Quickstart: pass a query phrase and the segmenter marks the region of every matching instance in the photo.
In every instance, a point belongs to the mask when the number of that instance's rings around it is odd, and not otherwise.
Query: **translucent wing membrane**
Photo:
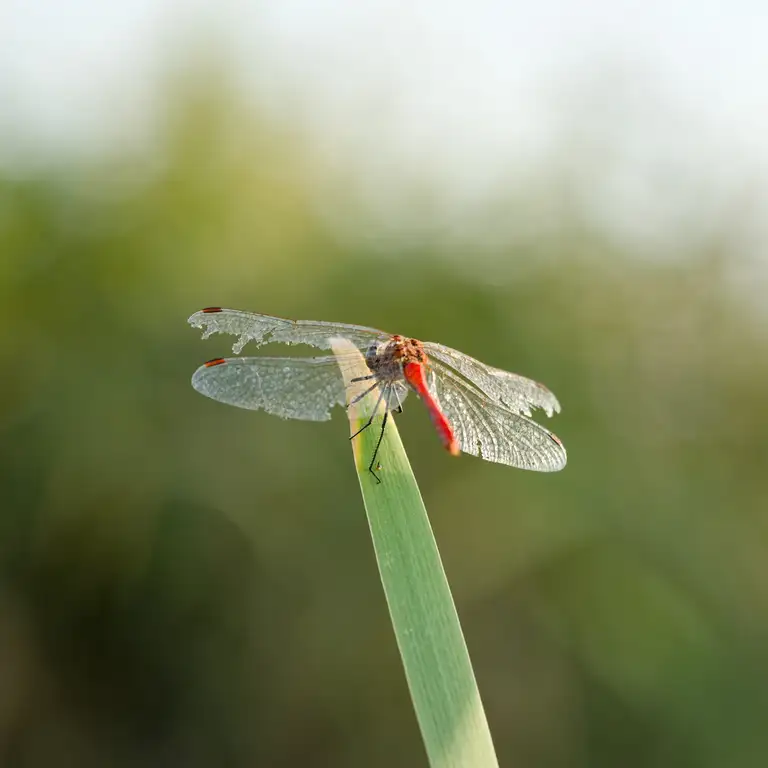
[[[346,393],[340,367],[345,362],[334,356],[302,358],[243,357],[212,360],[197,369],[192,378],[192,386],[200,393],[220,402],[251,410],[261,410],[285,418],[314,421],[330,420],[332,408],[336,405],[346,405]],[[404,385],[398,383],[387,388],[383,402],[389,410],[397,408],[408,392]]]
[[[317,421],[330,420],[332,406],[345,404],[345,388],[336,357],[329,356],[317,358],[232,358],[212,361],[198,368],[192,379],[192,385],[199,392],[215,400],[246,409],[261,410],[286,418]]]
[[[274,342],[293,344],[305,344],[321,349],[331,349],[329,339],[336,337],[345,338],[359,348],[365,349],[374,342],[388,339],[390,335],[376,329],[348,324],[317,321],[294,320],[231,309],[212,308],[197,312],[190,317],[188,322],[194,327],[203,329],[203,340],[216,333],[230,334],[239,337],[233,345],[233,353],[239,354],[247,342],[252,341],[259,345]]]
[[[486,460],[534,471],[558,471],[565,466],[567,459],[566,451],[559,439],[542,426],[523,415],[487,398],[480,392],[442,365],[436,364],[428,379],[429,388],[452,427],[462,451],[478,456]]]
[[[429,356],[446,364],[471,382],[485,394],[487,398],[502,405],[506,409],[529,416],[532,408],[542,408],[549,417],[560,410],[560,404],[552,392],[543,385],[535,381],[485,364],[461,352],[433,342],[426,342],[422,345]]]

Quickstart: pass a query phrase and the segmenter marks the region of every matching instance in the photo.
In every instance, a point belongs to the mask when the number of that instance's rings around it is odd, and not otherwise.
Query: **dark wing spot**
[[[201,310],[204,313],[217,313],[222,311],[222,307],[208,307]]]
[[[215,358],[204,363],[204,367],[211,367],[219,365],[226,363],[226,360],[222,358]]]

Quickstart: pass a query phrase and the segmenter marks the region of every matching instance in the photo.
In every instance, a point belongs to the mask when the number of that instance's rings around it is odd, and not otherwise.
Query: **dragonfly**
[[[203,331],[203,340],[217,333],[237,336],[232,348],[237,356],[249,342],[259,346],[270,343],[299,344],[330,351],[334,339],[345,339],[357,349],[345,353],[314,357],[246,357],[216,358],[198,367],[192,378],[193,389],[217,401],[250,410],[261,410],[288,419],[319,421],[329,420],[334,406],[348,407],[372,393],[377,397],[368,422],[351,439],[372,425],[379,411],[384,413],[379,436],[368,470],[379,483],[376,460],[390,413],[400,411],[409,392],[414,392],[425,405],[443,445],[452,456],[464,452],[491,461],[523,469],[545,472],[561,471],[568,459],[561,439],[531,418],[533,409],[541,409],[550,417],[561,409],[557,398],[546,386],[531,379],[487,365],[463,353],[435,342],[428,342],[363,326],[341,323],[292,319],[218,307],[208,307],[193,314],[187,322]],[[369,374],[350,380],[364,383],[364,390],[350,401],[340,367],[346,363],[358,363],[362,352]]]

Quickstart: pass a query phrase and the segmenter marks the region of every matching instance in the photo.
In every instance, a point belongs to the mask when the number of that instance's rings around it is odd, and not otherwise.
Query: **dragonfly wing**
[[[330,339],[336,337],[345,338],[361,349],[365,349],[376,341],[388,339],[390,335],[378,330],[362,326],[319,321],[296,321],[284,318],[237,310],[217,308],[211,308],[194,313],[188,320],[191,326],[203,329],[203,340],[216,333],[230,334],[239,337],[233,345],[234,354],[239,354],[247,342],[252,341],[259,345],[274,342],[293,344],[305,344],[321,349],[331,349]]]
[[[246,409],[261,410],[285,418],[315,421],[330,420],[332,406],[345,404],[345,388],[337,359],[330,356],[314,358],[233,358],[213,360],[197,369],[192,378],[192,385],[200,393],[215,400]]]
[[[432,393],[451,425],[462,451],[478,456],[486,460],[530,470],[546,472],[560,470],[565,466],[567,459],[566,451],[559,438],[542,426],[521,413],[507,408],[487,398],[480,392],[442,365],[436,365],[430,375],[428,381]]]
[[[542,408],[549,417],[560,410],[560,405],[556,397],[547,387],[533,380],[485,364],[461,352],[433,342],[425,342],[423,346],[428,355],[453,368],[456,372],[476,386],[491,400],[500,404],[505,408],[530,417],[532,408]]]

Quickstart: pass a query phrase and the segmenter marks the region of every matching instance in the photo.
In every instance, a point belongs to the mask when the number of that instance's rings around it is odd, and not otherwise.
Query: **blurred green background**
[[[460,613],[500,760],[508,766],[679,766],[749,768],[768,765],[767,487],[768,347],[764,313],[748,288],[761,278],[741,256],[743,215],[735,205],[715,219],[683,219],[677,238],[655,249],[611,234],[582,202],[603,161],[596,155],[574,168],[544,167],[527,192],[499,193],[480,226],[438,225],[430,218],[435,188],[406,186],[412,218],[399,237],[366,212],[351,174],[325,161],[305,126],[278,122],[245,100],[224,67],[198,62],[158,84],[149,138],[137,148],[116,144],[90,156],[72,153],[0,166],[0,685],[0,766],[420,766],[425,760],[375,567],[342,412],[329,423],[298,423],[226,407],[196,395],[188,381],[200,362],[228,352],[230,339],[201,340],[185,319],[202,306],[222,305],[294,317],[360,323],[442,342],[494,365],[544,381],[560,398],[564,412],[549,424],[569,448],[569,465],[557,476],[527,473],[443,452],[423,409],[411,404],[397,420],[427,505]],[[13,157],[14,142],[6,136],[3,155]]]

